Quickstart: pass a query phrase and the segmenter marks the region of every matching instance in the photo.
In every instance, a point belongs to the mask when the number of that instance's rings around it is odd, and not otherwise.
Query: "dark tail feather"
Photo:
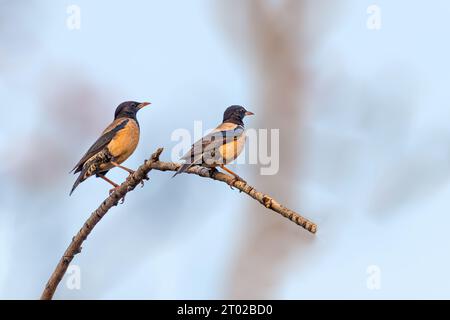
[[[179,169],[172,177],[173,178],[177,175],[184,172],[190,168],[193,164],[191,163],[186,163],[182,165]]]
[[[69,194],[70,197],[71,195],[80,183],[84,181],[86,179],[83,179],[84,173],[84,169],[77,178]]]
[[[78,163],[77,162],[77,166],[76,164],[75,167],[70,171],[68,172],[71,173],[73,172],[75,175],[77,172],[81,172],[84,164],[85,162],[81,163],[82,164]]]

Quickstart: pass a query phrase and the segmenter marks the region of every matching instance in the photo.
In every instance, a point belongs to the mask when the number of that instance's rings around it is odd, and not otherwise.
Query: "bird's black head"
[[[116,109],[115,114],[115,119],[122,118],[129,118],[136,119],[136,115],[139,110],[144,107],[150,104],[151,103],[145,102],[141,103],[133,101],[122,102]]]
[[[249,111],[248,111],[243,107],[238,105],[234,105],[227,108],[224,113],[223,122],[232,123],[243,126],[243,119],[244,117],[249,115],[253,115],[253,113]]]

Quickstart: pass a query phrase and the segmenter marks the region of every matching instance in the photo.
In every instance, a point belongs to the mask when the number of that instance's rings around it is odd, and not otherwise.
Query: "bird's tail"
[[[86,171],[84,168],[77,178],[69,194],[70,197],[71,195],[80,183],[84,181],[85,179],[85,171]]]
[[[191,163],[185,163],[181,165],[181,166],[178,170],[172,177],[173,178],[177,175],[184,172],[190,168],[193,164]]]

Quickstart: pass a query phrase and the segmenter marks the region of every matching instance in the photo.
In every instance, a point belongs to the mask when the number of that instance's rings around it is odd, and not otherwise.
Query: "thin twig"
[[[159,161],[159,157],[164,148],[160,148],[132,174],[108,197],[103,202],[91,215],[73,239],[63,255],[47,283],[41,297],[42,300],[48,300],[52,298],[70,263],[73,259],[75,255],[81,252],[82,245],[95,226],[112,207],[117,205],[121,199],[124,199],[127,193],[131,191],[139,184],[148,179],[147,175],[151,170],[168,171],[177,171],[181,164],[176,163]],[[221,172],[213,171],[201,166],[194,166],[185,171],[188,173],[224,182],[236,188],[252,197],[266,207],[278,213],[299,225],[312,233],[316,233],[317,225],[293,211],[283,206],[274,199],[269,196],[258,191],[243,181],[237,181],[232,177]]]

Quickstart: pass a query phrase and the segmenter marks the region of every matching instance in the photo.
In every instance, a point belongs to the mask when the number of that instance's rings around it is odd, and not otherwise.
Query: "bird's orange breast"
[[[107,147],[112,156],[115,158],[115,162],[120,163],[124,162],[135,150],[138,144],[140,132],[139,127],[136,121],[130,118],[126,125],[122,130],[118,131],[114,138],[110,142]]]
[[[246,140],[246,136],[243,132],[238,138],[233,141],[224,144],[218,148],[223,162],[223,164],[227,164],[233,161],[239,156],[243,149],[245,145]]]

